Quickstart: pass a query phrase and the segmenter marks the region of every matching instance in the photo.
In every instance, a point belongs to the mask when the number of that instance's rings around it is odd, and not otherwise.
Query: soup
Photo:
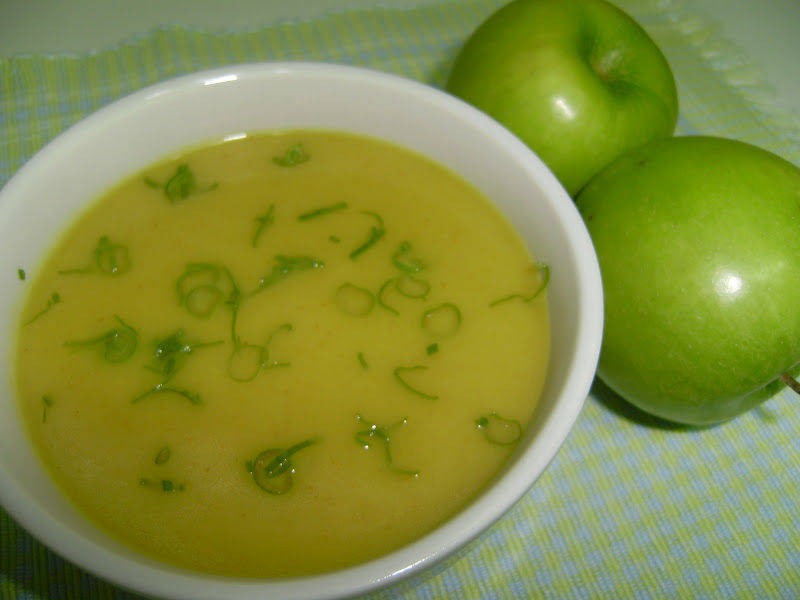
[[[367,137],[327,131],[290,131],[237,136],[161,161],[106,193],[63,235],[31,280],[18,331],[15,372],[21,407],[35,445],[57,483],[78,508],[108,533],[150,556],[189,569],[230,576],[283,577],[330,571],[378,557],[431,531],[476,496],[508,459],[532,416],[546,374],[549,344],[546,292],[548,268],[534,260],[510,224],[477,190],[443,167],[412,152]]]

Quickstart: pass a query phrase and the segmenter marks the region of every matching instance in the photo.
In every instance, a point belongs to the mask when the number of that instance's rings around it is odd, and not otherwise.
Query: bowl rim
[[[7,218],[6,196],[13,195],[44,164],[63,153],[83,135],[85,128],[98,127],[133,112],[140,103],[200,85],[205,81],[230,77],[297,76],[314,77],[320,74],[348,79],[354,84],[365,80],[413,96],[422,96],[463,119],[472,121],[520,157],[527,168],[535,170],[548,194],[562,197],[553,209],[570,232],[582,294],[576,328],[579,340],[568,369],[571,376],[564,384],[548,422],[558,423],[534,457],[528,448],[513,460],[512,476],[503,477],[433,531],[399,549],[365,563],[335,571],[288,579],[254,579],[214,576],[162,565],[156,561],[133,561],[84,538],[54,517],[40,502],[30,500],[0,461],[0,501],[9,514],[56,553],[97,576],[137,592],[172,598],[225,598],[234,599],[274,597],[303,599],[338,598],[365,593],[406,578],[455,553],[501,518],[529,489],[547,467],[568,436],[581,411],[592,384],[600,350],[603,321],[602,292],[598,262],[588,234],[574,204],[544,163],[507,129],[477,109],[437,88],[402,76],[361,67],[329,63],[273,61],[226,66],[186,74],[139,89],[103,107],[75,123],[46,144],[23,165],[0,190],[0,220]],[[520,476],[528,470],[534,475]]]

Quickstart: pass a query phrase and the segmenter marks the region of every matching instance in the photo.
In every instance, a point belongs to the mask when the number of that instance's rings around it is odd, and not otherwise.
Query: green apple
[[[567,191],[573,196],[603,167],[626,150],[672,134],[676,123],[678,106],[675,82],[670,66],[659,48],[633,18],[604,0],[515,0],[492,15],[472,34],[460,51],[451,69],[445,89],[491,115],[523,140],[553,171]]]
[[[745,143],[720,138],[688,136],[656,141],[624,154],[595,177],[575,199],[592,238],[599,259],[605,297],[605,330],[597,375],[611,388],[637,407],[668,420],[690,424],[712,424],[744,412],[775,394],[785,373],[794,373],[800,358],[800,169],[773,154]]]

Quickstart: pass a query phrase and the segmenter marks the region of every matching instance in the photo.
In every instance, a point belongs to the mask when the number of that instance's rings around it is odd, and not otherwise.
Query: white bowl
[[[366,592],[417,572],[456,551],[503,515],[534,483],[560,448],[581,410],[594,376],[600,345],[603,319],[601,280],[593,246],[573,202],[544,164],[518,139],[483,113],[438,90],[400,77],[351,67],[308,63],[265,63],[229,67],[188,75],[146,88],[106,107],[64,132],[28,161],[0,192],[0,324],[5,356],[0,366],[0,498],[4,507],[25,528],[59,554],[82,567],[121,586],[159,597],[193,600],[335,598]],[[320,128],[350,131],[388,140],[426,155],[455,170],[491,198],[521,234],[533,255],[549,264],[552,275],[548,290],[552,339],[551,358],[544,392],[529,429],[506,467],[478,498],[432,533],[388,555],[348,569],[315,576],[276,580],[235,579],[199,574],[160,563],[122,545],[92,524],[61,495],[40,463],[21,423],[10,370],[12,347],[23,288],[16,274],[19,267],[35,268],[55,236],[67,226],[84,205],[117,182],[166,155],[192,145],[240,132],[288,128]]]

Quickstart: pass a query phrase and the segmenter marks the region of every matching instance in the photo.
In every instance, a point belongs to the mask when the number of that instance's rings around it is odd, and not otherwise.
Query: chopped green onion
[[[43,395],[41,399],[43,407],[42,414],[42,423],[45,423],[47,418],[47,412],[49,407],[53,406],[54,402],[51,396],[47,395]]]
[[[26,278],[26,273],[24,269],[20,268],[19,267],[17,271],[18,279],[23,282]]]
[[[302,222],[320,217],[344,210],[349,207],[346,202],[341,202],[326,206],[300,214],[297,219]]]
[[[265,365],[267,358],[267,351],[265,347],[259,345],[244,343],[240,343],[234,349],[228,360],[227,369],[229,376],[234,380],[238,382],[247,382],[253,380]]]
[[[193,173],[187,164],[178,165],[173,175],[163,184],[156,181],[149,177],[144,178],[145,184],[154,189],[163,189],[165,195],[170,203],[174,203],[178,200],[183,200],[196,193],[200,193],[212,190],[219,186],[216,182],[201,188],[198,185]]]
[[[197,317],[209,317],[220,303],[236,311],[241,300],[241,293],[231,273],[226,267],[210,263],[191,263],[186,265],[183,274],[176,280],[176,288],[180,305],[185,307],[188,312]]]
[[[451,303],[444,303],[424,312],[421,319],[421,324],[422,328],[434,336],[445,337],[453,334],[459,329],[462,321],[461,313],[457,306]]]
[[[371,228],[364,242],[354,249],[349,255],[349,256],[353,261],[382,239],[386,232],[383,222],[383,220],[377,213],[366,211],[363,213],[372,216],[379,223]]]
[[[44,308],[23,324],[24,327],[32,323],[45,314],[61,301],[60,295],[56,292],[53,292],[47,302]]]
[[[384,293],[394,281],[394,279],[389,279],[381,285],[377,294],[377,301],[378,305],[396,315],[399,315],[399,311],[392,307],[387,304],[384,299]]]
[[[363,353],[359,352],[357,355],[358,361],[362,368],[367,369],[369,368],[368,364]]]
[[[106,235],[100,238],[97,246],[94,251],[95,261],[100,272],[110,275],[115,276],[126,273],[131,268],[131,263],[129,251],[126,246],[119,244],[112,244]]]
[[[338,307],[347,314],[354,316],[365,316],[372,311],[375,304],[375,296],[368,290],[349,283],[345,283],[338,288],[336,294],[336,302]]]
[[[430,400],[434,400],[438,399],[438,395],[429,394],[421,391],[412,386],[404,380],[404,374],[416,371],[428,370],[428,366],[419,366],[403,367],[401,366],[394,369],[394,378],[407,390],[420,397]]]
[[[167,446],[165,446],[160,449],[156,455],[154,460],[155,464],[160,465],[164,464],[170,459],[171,455],[171,449]]]
[[[392,258],[393,264],[399,269],[407,273],[416,273],[424,269],[425,265],[420,260],[415,258],[411,259],[404,256],[411,251],[411,243],[404,241],[400,245]]]
[[[425,299],[430,291],[430,284],[426,281],[406,273],[395,279],[395,286],[398,292],[405,297],[415,299]]]
[[[297,452],[317,442],[317,438],[311,438],[300,442],[286,449],[268,449],[258,454],[254,461],[247,461],[247,468],[257,485],[263,490],[271,494],[280,495],[290,490],[293,485],[293,475],[295,471],[291,458]]]
[[[288,148],[283,156],[273,157],[272,161],[275,164],[282,167],[293,167],[303,163],[309,160],[310,156],[305,149],[301,141]]]
[[[159,383],[133,399],[130,403],[137,403],[150,396],[164,394],[173,394],[181,397],[187,400],[194,405],[201,405],[202,401],[198,393],[165,385],[164,383]]]
[[[359,423],[364,423],[368,428],[357,432],[354,436],[355,441],[365,450],[369,450],[373,447],[374,443],[379,442],[383,444],[385,461],[388,467],[395,472],[415,478],[419,477],[419,471],[399,468],[394,465],[391,449],[391,438],[390,433],[397,428],[406,424],[408,419],[403,418],[395,424],[388,426],[380,426],[370,422],[365,419],[358,413],[355,417]]]
[[[322,269],[325,265],[323,261],[307,256],[296,256],[276,255],[274,258],[274,264],[271,272],[259,280],[259,287],[252,293],[257,293],[270,286],[284,279],[291,274],[301,271],[312,269]]]
[[[114,276],[123,274],[130,270],[131,262],[129,250],[127,246],[111,243],[108,236],[102,236],[99,240],[93,252],[94,262],[89,267],[61,270],[57,272],[62,275],[81,274],[92,273],[95,269],[104,274]]]
[[[265,230],[274,223],[274,204],[268,208],[265,214],[257,217],[255,219],[257,225],[256,230],[252,239],[252,247],[256,247],[260,237]]]
[[[433,343],[428,346],[427,345],[426,351],[428,355],[432,355],[438,352],[439,348],[438,343]]]
[[[73,347],[90,346],[102,343],[104,350],[103,355],[106,361],[112,363],[119,363],[125,361],[133,355],[138,345],[138,335],[137,331],[127,324],[119,317],[114,316],[119,325],[96,337],[78,341],[68,341],[63,344],[67,347]]]
[[[497,305],[513,299],[519,299],[526,303],[531,302],[535,299],[547,288],[550,278],[550,269],[547,264],[536,262],[535,267],[540,278],[540,282],[539,286],[534,293],[528,296],[521,294],[512,294],[494,301],[490,303],[489,307],[493,307]]]
[[[522,432],[522,428],[519,422],[515,420],[504,418],[496,413],[492,413],[476,420],[476,425],[478,429],[482,431],[486,439],[491,443],[497,445],[506,446],[514,444],[520,439]]]

